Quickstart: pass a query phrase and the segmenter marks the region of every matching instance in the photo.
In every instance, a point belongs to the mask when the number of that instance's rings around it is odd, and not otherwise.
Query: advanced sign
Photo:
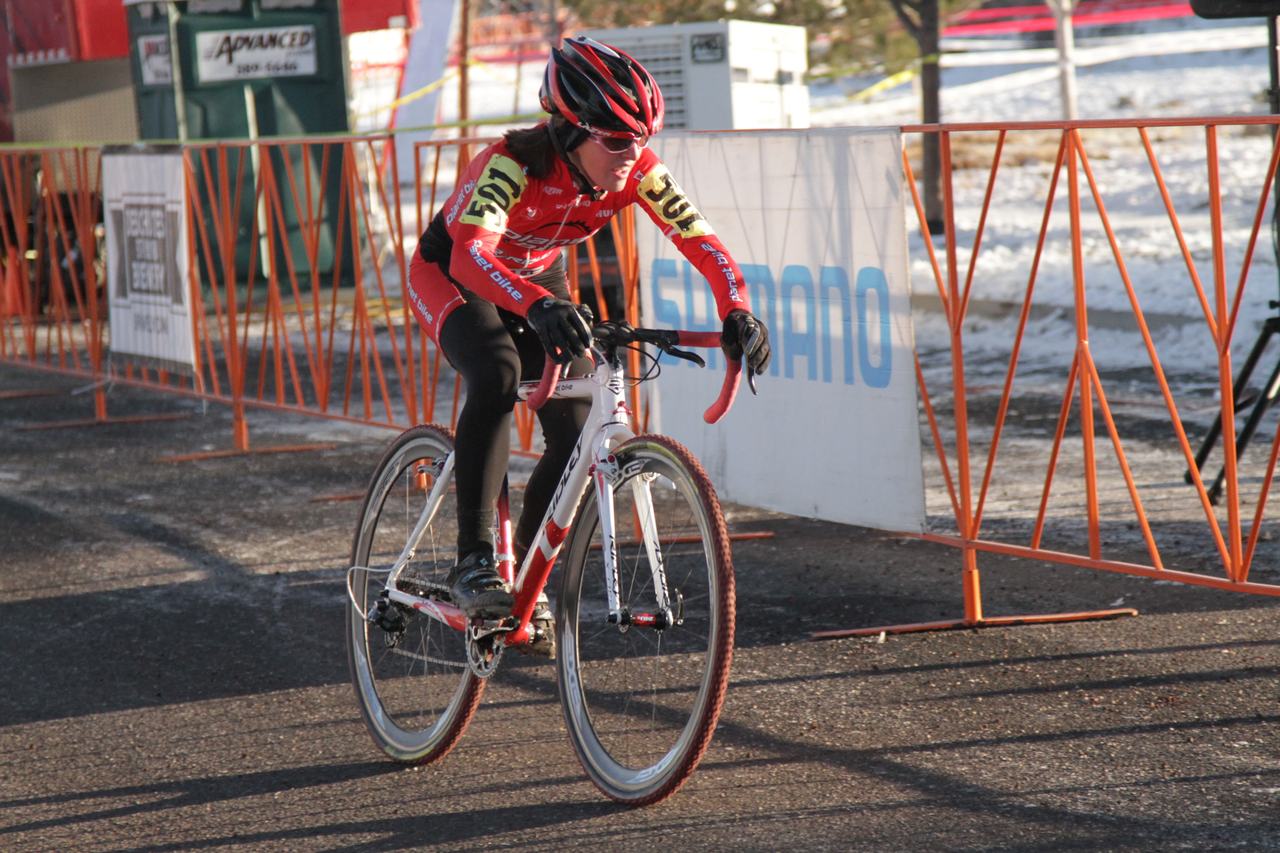
[[[291,26],[256,29],[208,31],[196,34],[197,74],[200,84],[290,76],[311,76],[317,74],[317,56],[315,27],[310,25]]]

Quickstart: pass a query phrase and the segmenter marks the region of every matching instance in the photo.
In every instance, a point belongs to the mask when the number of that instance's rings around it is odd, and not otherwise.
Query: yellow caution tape
[[[412,92],[402,96],[387,104],[356,115],[355,118],[366,118],[386,111],[393,110],[399,107],[417,100],[437,90],[443,86],[451,79],[460,73],[460,68],[454,68],[449,70],[440,78]],[[470,58],[466,61],[468,66],[482,66],[487,64],[481,60]]]
[[[377,115],[394,109],[417,100],[437,90],[458,74],[458,69],[452,69],[439,79],[420,88],[389,103],[361,113],[356,114],[355,118],[365,118]]]
[[[851,96],[850,100],[855,102],[870,99],[881,92],[899,85],[913,78],[918,72],[917,67],[913,66],[883,79]]]
[[[940,54],[933,55],[915,60],[910,67],[887,77],[851,96],[848,100],[856,102],[869,99],[884,91],[895,87],[917,76],[922,65],[930,61],[940,64],[941,58]]]

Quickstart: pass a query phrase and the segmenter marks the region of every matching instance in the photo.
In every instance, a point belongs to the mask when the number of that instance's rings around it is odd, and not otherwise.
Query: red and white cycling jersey
[[[585,240],[606,225],[617,211],[637,203],[704,277],[710,282],[721,320],[733,309],[750,310],[741,271],[707,223],[654,152],[643,148],[622,190],[603,194],[598,200],[581,194],[567,165],[557,158],[553,172],[545,179],[530,179],[501,140],[485,149],[470,163],[459,184],[441,209],[441,218],[452,246],[448,261],[448,276],[477,296],[523,317],[531,305],[550,293],[528,279],[551,267],[564,247]],[[431,228],[423,237],[424,259],[440,261],[427,253],[435,242]]]

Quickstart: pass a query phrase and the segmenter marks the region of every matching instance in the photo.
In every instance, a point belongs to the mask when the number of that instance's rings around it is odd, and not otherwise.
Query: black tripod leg
[[[1267,409],[1273,404],[1280,393],[1280,363],[1276,364],[1264,392],[1255,402],[1252,410],[1237,440],[1236,449],[1236,460],[1242,458],[1245,449]],[[1211,502],[1216,503],[1221,491],[1225,475],[1225,466],[1219,472],[1208,493]]]
[[[1233,398],[1238,400],[1269,341],[1270,337],[1277,332],[1274,318],[1269,318],[1264,324],[1233,386]],[[1222,418],[1220,413],[1211,426],[1195,456],[1195,463],[1198,470],[1202,470],[1204,463],[1220,435],[1222,427]],[[1184,473],[1185,482],[1189,484],[1194,482],[1192,474],[1189,470]]]

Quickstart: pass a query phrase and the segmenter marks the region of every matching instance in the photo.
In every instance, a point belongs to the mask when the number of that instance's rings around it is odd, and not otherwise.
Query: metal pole
[[[470,128],[466,125],[469,118],[469,103],[468,99],[469,79],[469,56],[470,0],[461,0],[461,14],[459,38],[459,135],[464,138],[470,135]]]
[[[1273,115],[1280,115],[1280,59],[1278,55],[1279,48],[1277,32],[1277,16],[1267,17],[1269,68],[1269,98],[1270,110]],[[1278,262],[1280,262],[1280,182],[1273,186],[1273,213],[1272,226],[1273,252]],[[1276,125],[1270,128],[1274,145],[1276,134]],[[1271,308],[1280,308],[1280,302],[1271,302]]]
[[[170,0],[167,4],[169,31],[169,44],[172,82],[174,94],[175,112],[179,142],[186,142],[188,138],[188,129],[185,108],[185,99],[183,81],[179,56],[179,46],[177,28],[179,13],[175,0]]]
[[[1267,19],[1268,27],[1269,60],[1270,80],[1270,106],[1273,114],[1280,114],[1280,73],[1280,62],[1277,57],[1277,18],[1274,16]]]
[[[259,184],[263,183],[262,172],[262,162],[263,154],[260,143],[260,136],[256,112],[256,99],[251,83],[244,83],[243,90],[247,122],[247,132],[250,143],[249,152],[254,177]],[[260,257],[262,261],[264,276],[271,277],[273,259],[271,255],[267,233],[268,227],[268,214],[266,208],[266,192],[259,194],[259,200],[256,206],[256,215],[258,224]]]

